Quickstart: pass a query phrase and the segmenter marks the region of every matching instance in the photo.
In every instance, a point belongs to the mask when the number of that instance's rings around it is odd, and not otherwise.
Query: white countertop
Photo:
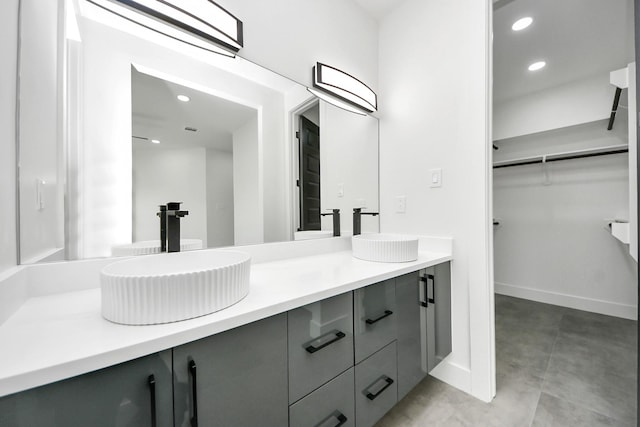
[[[100,289],[95,288],[29,298],[7,321],[0,325],[0,341],[3,349],[0,353],[0,396],[6,395],[110,366],[192,341],[393,277],[451,260],[451,252],[436,252],[420,251],[418,260],[404,263],[375,263],[352,258],[351,251],[343,251],[253,264],[251,271],[251,289],[249,295],[238,303],[224,310],[194,319],[161,325],[129,326],[115,324],[101,318]]]

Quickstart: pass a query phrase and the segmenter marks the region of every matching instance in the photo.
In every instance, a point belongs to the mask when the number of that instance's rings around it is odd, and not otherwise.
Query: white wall
[[[0,272],[7,270],[16,265],[17,256],[16,241],[16,202],[15,156],[16,82],[18,34],[18,0],[3,1],[3,12],[0,16],[0,49],[3,59],[0,63],[0,199],[5,201],[2,215],[0,215]]]
[[[210,149],[206,149],[206,182],[207,216],[207,247],[234,246],[234,205],[233,182],[233,153]]]
[[[264,220],[263,211],[262,184],[258,178],[261,172],[260,161],[261,156],[258,131],[259,127],[259,118],[255,118],[236,130],[233,135],[233,174],[234,196],[234,241],[236,245],[264,243]]]
[[[321,212],[326,213],[333,209],[341,209],[341,231],[352,231],[352,213],[354,207],[363,207],[363,212],[379,212],[378,139],[378,119],[371,116],[358,116],[324,102],[320,102],[321,204]],[[379,232],[379,216],[366,216],[362,216],[362,232]],[[332,230],[332,216],[324,216],[322,220],[322,229]],[[343,196],[338,195],[338,186],[342,186]]]
[[[20,93],[20,101],[22,105],[30,105],[35,108],[21,109],[20,120],[20,234],[21,238],[20,253],[21,261],[26,263],[35,262],[50,255],[63,245],[63,217],[60,217],[62,200],[59,190],[58,163],[62,159],[60,143],[59,108],[61,101],[59,90],[62,52],[59,47],[58,1],[42,3],[35,0],[26,0],[21,2],[22,14]],[[45,184],[36,185],[37,180]],[[37,200],[42,199],[42,206]]]
[[[602,74],[538,92],[529,95],[494,104],[493,139],[497,140],[591,122],[609,117],[616,88],[609,83],[609,73]]]
[[[629,318],[637,318],[637,265],[628,253],[628,247],[613,237],[607,226],[607,219],[629,220],[627,153],[607,156],[554,162],[547,165],[549,175],[546,180],[542,165],[528,165],[494,170],[494,216],[501,224],[495,227],[495,270],[496,292],[569,307]],[[621,144],[627,144],[627,120],[622,114],[617,117],[613,131],[606,131],[607,120],[501,141],[494,159],[499,160]]]
[[[180,220],[181,238],[190,239],[202,239],[203,247],[207,247],[207,228],[206,149],[198,147],[188,148],[163,148],[159,146],[133,150],[133,241],[159,240],[159,231],[158,206],[170,202],[183,202],[181,209],[190,212]]]
[[[244,22],[245,47],[239,52],[241,56],[310,87],[312,81],[311,68],[318,61],[335,66],[357,77],[376,91],[378,84],[378,27],[375,20],[368,15],[352,1],[336,0],[261,0],[225,0],[218,3]]]
[[[490,2],[473,0],[406,0],[396,11],[382,21],[380,31],[380,133],[381,231],[398,232],[454,237],[452,271],[452,314],[453,352],[433,374],[487,402],[495,395],[493,317],[493,302],[491,212],[490,137],[489,78]],[[442,188],[429,188],[428,170],[443,168]],[[396,213],[396,196],[406,195],[406,214]]]

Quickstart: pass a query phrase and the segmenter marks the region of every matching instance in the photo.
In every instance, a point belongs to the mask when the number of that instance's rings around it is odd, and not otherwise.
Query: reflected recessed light
[[[151,142],[155,144],[159,144],[160,142],[160,140],[154,139],[152,139]]]
[[[532,63],[528,68],[529,71],[534,71],[539,70],[546,66],[546,62],[542,61],[540,61],[538,62]]]
[[[184,95],[179,95],[178,94],[177,99],[183,102],[189,102],[190,100],[190,98],[188,96]]]
[[[512,26],[512,30],[517,31],[523,30],[532,24],[533,20],[531,17],[525,17],[516,21]]]

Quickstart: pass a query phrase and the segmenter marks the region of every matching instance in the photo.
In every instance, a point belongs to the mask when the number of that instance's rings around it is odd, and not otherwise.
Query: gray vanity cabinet
[[[87,374],[0,398],[0,426],[67,427],[71,426],[114,427],[169,427],[173,425],[173,417],[171,359],[171,351],[167,350]]]
[[[354,349],[353,344],[353,293],[349,292],[295,309],[288,312],[289,402],[293,403],[353,366]]]
[[[173,353],[175,427],[223,427],[286,426],[288,421],[287,376],[287,314],[281,314],[174,348]]]
[[[354,368],[350,368],[321,387],[290,406],[289,427],[341,426],[346,427],[355,427],[354,376]]]
[[[397,317],[395,287],[395,279],[390,279],[354,291],[354,325],[355,359],[356,364],[360,362],[384,346],[396,339],[396,321]]]
[[[426,308],[427,317],[426,321],[427,329],[427,371],[429,372],[442,361],[445,357],[451,353],[452,349],[451,314],[451,271],[450,262],[446,262],[427,269],[425,287],[427,294],[427,299],[428,305]]]
[[[355,366],[355,386],[356,420],[357,427],[367,427],[372,426],[397,403],[397,363],[396,342],[392,342],[360,363]]]
[[[398,315],[397,320],[398,372],[398,399],[401,399],[427,375],[426,356],[427,333],[425,308],[423,304],[424,300],[424,287],[420,286],[420,276],[418,272],[414,272],[396,278],[396,298]]]

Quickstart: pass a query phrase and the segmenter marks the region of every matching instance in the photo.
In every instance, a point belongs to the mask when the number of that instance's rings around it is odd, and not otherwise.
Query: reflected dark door
[[[300,217],[300,230],[320,230],[321,226],[320,217],[320,146],[319,127],[307,119],[300,116],[299,150],[300,155],[299,164]]]

